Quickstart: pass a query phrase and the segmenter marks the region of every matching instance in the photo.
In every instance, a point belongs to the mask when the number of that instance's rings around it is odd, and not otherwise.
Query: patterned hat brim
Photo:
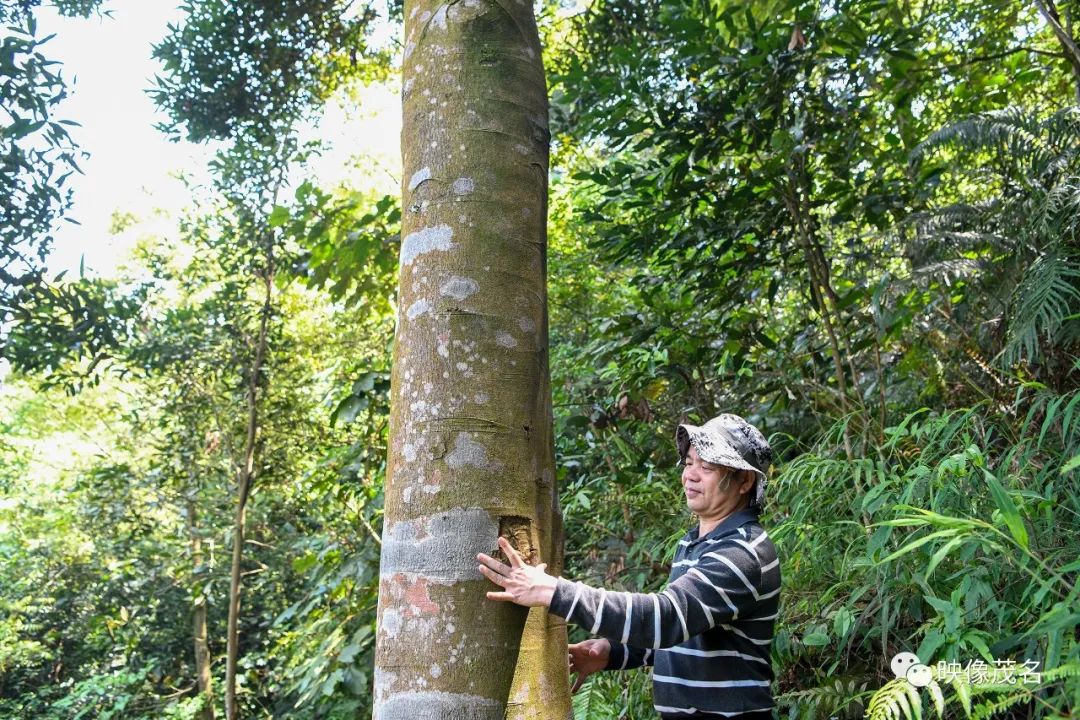
[[[702,427],[688,424],[679,424],[676,433],[676,444],[681,462],[685,458],[691,445],[696,449],[699,457],[706,462],[713,464],[740,470],[746,470],[755,473],[756,483],[754,505],[761,506],[764,501],[764,493],[767,477],[762,471],[744,459],[722,434]]]

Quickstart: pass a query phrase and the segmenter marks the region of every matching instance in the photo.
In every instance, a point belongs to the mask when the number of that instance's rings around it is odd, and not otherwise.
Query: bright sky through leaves
[[[38,14],[40,35],[57,34],[45,47],[48,56],[61,62],[72,93],[58,110],[58,117],[80,122],[71,135],[90,156],[80,164],[85,175],[71,177],[75,203],[67,216],[81,224],[61,223],[49,262],[50,272],[77,272],[84,256],[87,273],[112,277],[134,244],[147,234],[168,238],[180,213],[190,205],[190,196],[178,176],[181,172],[200,184],[214,148],[169,142],[153,125],[163,119],[146,93],[159,66],[151,57],[152,45],[165,36],[167,23],[183,19],[171,0],[115,0],[106,5],[110,17],[62,18],[52,8],[42,8]],[[399,180],[398,135],[400,124],[396,84],[362,89],[360,99],[329,104],[318,128],[308,127],[303,136],[329,139],[335,147],[311,164],[320,186],[331,187],[349,176],[351,186],[386,193],[395,193]],[[116,236],[109,233],[114,213],[133,215],[139,221]]]

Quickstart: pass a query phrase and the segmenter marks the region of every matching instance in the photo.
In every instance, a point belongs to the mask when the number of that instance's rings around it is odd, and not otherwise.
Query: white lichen
[[[454,182],[452,186],[453,192],[458,195],[465,195],[473,192],[475,188],[475,184],[472,178],[465,177],[459,177]]]
[[[432,19],[432,25],[437,28],[444,30],[447,30],[447,5],[443,3],[435,13]]]
[[[457,436],[454,448],[446,457],[447,464],[452,468],[459,468],[468,466],[494,470],[502,464],[489,459],[487,448],[476,441],[466,433],[462,433]]]
[[[432,172],[430,167],[425,166],[412,175],[408,186],[410,192],[414,191],[421,184],[432,177]]]
[[[454,276],[444,283],[440,289],[440,294],[461,302],[478,291],[479,287],[478,283],[471,278]]]
[[[400,261],[402,266],[409,266],[418,256],[435,251],[446,251],[456,247],[452,244],[453,230],[449,225],[444,224],[418,230],[406,236],[402,244],[400,254]]]
[[[431,304],[425,299],[421,299],[411,304],[407,310],[406,315],[410,321],[432,310]]]

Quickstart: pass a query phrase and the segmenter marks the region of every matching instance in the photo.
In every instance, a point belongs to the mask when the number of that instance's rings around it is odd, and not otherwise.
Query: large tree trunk
[[[208,642],[208,627],[206,597],[199,588],[194,588],[195,598],[193,602],[193,644],[198,692],[204,699],[204,705],[198,714],[199,720],[214,720],[214,713],[212,687],[211,658]],[[188,526],[193,568],[198,568],[203,563],[202,540],[197,528],[195,503],[189,499],[187,507]]]
[[[403,103],[403,221],[390,435],[379,600],[374,715],[377,720],[567,718],[570,712],[566,672],[565,625],[545,612],[485,600],[484,593],[494,588],[477,571],[476,553],[496,551],[497,536],[505,535],[534,562],[545,561],[556,575],[561,567],[561,530],[554,471],[547,342],[546,279],[546,209],[548,142],[546,89],[532,4],[521,0],[406,0]]]

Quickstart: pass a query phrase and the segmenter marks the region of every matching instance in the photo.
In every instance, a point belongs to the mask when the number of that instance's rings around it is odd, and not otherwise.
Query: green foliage
[[[937,246],[932,259],[950,261],[959,253],[980,260],[970,267],[979,273],[961,272],[971,278],[963,284],[978,287],[968,304],[977,307],[984,292],[1011,296],[1005,311],[1005,331],[983,345],[991,355],[999,352],[1003,366],[1010,367],[1023,361],[1033,366],[1054,368],[1054,362],[1067,362],[1080,330],[1076,315],[1080,311],[1079,270],[1077,266],[1080,162],[1080,113],[1074,108],[1066,108],[1042,118],[1019,106],[1005,110],[973,116],[939,130],[918,146],[912,156],[918,161],[954,152],[952,183],[961,184],[970,177],[973,188],[962,193],[970,198],[967,204],[952,204],[930,214],[917,216],[919,246]],[[958,283],[958,297],[966,298],[969,292]],[[988,252],[972,254],[981,248]]]
[[[620,720],[631,720],[637,718],[646,718],[654,715],[651,700],[651,678],[648,672],[640,670],[623,673],[605,673],[593,675],[572,698],[574,720],[591,720],[595,718],[610,718]]]
[[[63,385],[76,392],[83,382],[95,383],[99,378],[99,366],[109,361],[134,331],[150,290],[146,285],[121,288],[114,282],[88,278],[66,283],[60,276],[51,283],[39,281],[23,289],[17,297],[11,316],[13,328],[5,343],[5,353],[12,363],[25,371],[39,374],[46,385]]]
[[[773,652],[778,706],[786,717],[1068,717],[1080,701],[1077,596],[1080,432],[1077,352],[1080,200],[1075,82],[1037,9],[1014,2],[681,3],[601,0],[571,18],[557,6],[544,15],[555,132],[549,254],[555,437],[567,542],[565,575],[616,589],[655,590],[666,580],[673,545],[694,519],[683,511],[670,430],[728,409],[747,415],[769,434],[778,454],[765,521],[780,550],[785,589]],[[393,198],[301,180],[283,189],[316,146],[299,147],[294,131],[336,89],[378,70],[361,37],[374,20],[371,8],[345,15],[342,1],[186,3],[186,18],[155,49],[165,66],[153,92],[171,136],[230,142],[213,162],[211,187],[191,189],[199,211],[181,220],[175,237],[148,239],[131,278],[23,283],[6,356],[15,366],[0,404],[0,715],[16,717],[199,717],[189,617],[197,602],[207,607],[211,656],[222,656],[234,478],[244,437],[246,388],[264,391],[241,618],[241,704],[249,717],[342,718],[369,715],[397,244],[402,210]],[[4,110],[11,185],[4,212],[55,220],[68,202],[60,179],[79,157],[52,108],[65,93],[21,2],[0,7],[19,26],[4,38]],[[577,718],[651,718],[650,675],[638,671],[592,677],[573,701]],[[1037,660],[1042,682],[1010,686],[943,677],[936,663]],[[939,674],[923,692],[891,676],[887,660],[901,650],[914,651]],[[269,354],[259,378],[248,376],[266,281],[273,282]],[[11,221],[4,247],[43,253],[46,234]],[[31,255],[3,271],[40,281]],[[74,399],[41,387],[44,381],[81,390]],[[71,462],[44,462],[54,447],[70,449]],[[61,9],[87,13],[97,2],[76,0]]]
[[[836,680],[820,686],[801,690],[796,690],[779,695],[775,699],[781,710],[787,709],[792,714],[812,720],[818,717],[862,717],[866,693],[866,682],[858,684],[856,680]]]
[[[0,313],[6,324],[10,306],[19,287],[30,286],[39,278],[43,262],[50,248],[55,224],[70,205],[71,197],[65,183],[73,172],[79,172],[78,162],[83,158],[68,130],[74,122],[57,118],[55,109],[67,95],[67,87],[56,65],[42,51],[50,39],[38,37],[36,22],[28,7],[21,4],[15,7],[0,4],[0,21],[16,23],[0,30],[0,187],[0,300]]]
[[[785,577],[790,597],[806,598],[784,606],[789,620],[776,645],[783,665],[825,667],[825,676],[843,670],[853,649],[866,658],[889,658],[906,644],[926,663],[980,659],[1032,659],[1048,670],[1073,661],[1080,652],[1075,640],[1076,616],[1061,616],[1061,604],[1075,601],[1075,585],[1066,578],[1079,539],[1068,518],[1080,511],[1076,490],[1062,486],[1054,459],[1073,452],[1078,440],[1065,417],[1080,395],[1056,396],[1043,391],[1019,398],[1015,410],[997,418],[984,407],[934,417],[918,412],[891,429],[880,459],[852,462],[832,460],[836,442],[826,440],[785,467],[779,478],[782,505],[791,513],[774,533],[792,563]],[[868,708],[872,717],[900,710],[905,717],[918,717],[919,708],[904,680],[881,687]],[[845,611],[849,616],[824,648],[800,646],[794,637]],[[1075,691],[1066,683],[1043,684],[1043,704],[1058,709]],[[1023,408],[1042,422],[1025,424],[1019,437],[1007,430]],[[1002,700],[992,698],[974,703],[977,710]],[[973,695],[1001,689],[973,687]],[[850,512],[864,522],[841,519]]]
[[[663,581],[670,540],[684,529],[668,433],[675,423],[730,410],[750,416],[770,434],[781,458],[765,523],[779,545],[785,586],[774,652],[778,701],[788,716],[857,717],[890,676],[886,661],[899,650],[914,650],[925,660],[1031,657],[1052,668],[1076,653],[1074,620],[1060,606],[1070,554],[1077,554],[1075,466],[1061,473],[1077,448],[1071,410],[1076,400],[1076,148],[1074,78],[1040,54],[1059,46],[1032,10],[1010,2],[806,5],[600,2],[561,24],[555,11],[546,32],[560,48],[551,58],[557,164],[553,218],[553,344],[558,438],[571,575],[609,585],[651,590]],[[900,717],[935,713],[894,684],[872,710]],[[1077,689],[1064,680],[1038,689],[1037,714],[1067,713]],[[1003,697],[975,694],[974,710],[988,710]],[[612,689],[589,703],[615,703]]]
[[[296,192],[297,207],[290,213],[286,207],[274,207],[278,222],[289,229],[290,235],[297,238],[300,247],[295,270],[310,288],[325,289],[333,300],[343,300],[347,308],[360,302],[379,303],[385,308],[397,261],[397,246],[400,233],[401,212],[396,199],[386,196],[378,199],[371,208],[360,193],[350,193],[341,198],[321,190],[306,182]]]
[[[888,719],[905,720],[921,720],[923,713],[921,695],[918,689],[905,679],[893,679],[872,696],[869,704],[867,716],[870,720],[884,720]],[[932,692],[934,698],[940,697],[941,693],[935,682],[930,686],[935,688]],[[935,704],[938,718],[943,717],[943,707]]]
[[[386,60],[380,57],[357,59],[364,50],[364,36],[375,15],[370,6],[351,16],[345,15],[351,4],[342,0],[291,0],[287,2],[245,1],[186,2],[181,8],[186,17],[181,25],[170,27],[170,35],[155,47],[154,54],[165,65],[152,93],[156,103],[170,116],[160,129],[177,137],[182,133],[195,143],[211,139],[228,140],[245,137],[259,141],[274,135],[306,115],[351,76],[366,69],[369,74]]]

